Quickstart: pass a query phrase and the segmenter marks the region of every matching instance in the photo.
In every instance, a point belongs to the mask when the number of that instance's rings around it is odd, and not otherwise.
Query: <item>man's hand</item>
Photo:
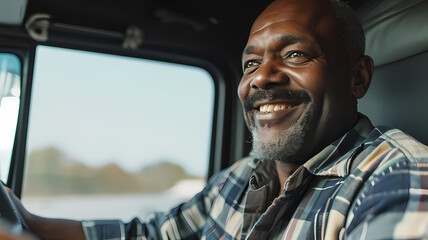
[[[42,239],[64,239],[77,240],[81,239],[84,240],[85,238],[81,224],[79,221],[68,220],[62,219],[53,219],[40,217],[31,213],[25,209],[22,203],[10,188],[4,187],[6,191],[9,195],[12,201],[20,213],[25,222],[33,233]],[[2,235],[0,235],[0,239],[3,239]]]
[[[25,209],[21,202],[16,196],[11,189],[3,185],[3,187],[9,196],[15,206],[21,215],[21,216],[24,220],[26,222],[31,219],[32,215],[32,214]]]
[[[8,223],[4,221],[0,221],[0,239],[3,240],[36,240],[36,238],[28,233],[27,232],[23,233],[17,233],[12,230],[12,232],[8,227]]]

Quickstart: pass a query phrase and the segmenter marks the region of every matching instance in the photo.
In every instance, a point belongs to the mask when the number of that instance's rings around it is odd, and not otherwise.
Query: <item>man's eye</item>
[[[298,57],[303,57],[304,55],[304,53],[298,52],[293,52],[287,57],[291,58]]]
[[[255,61],[251,60],[246,62],[245,61],[244,67],[244,71],[248,69],[249,68],[251,68],[255,66],[258,66],[258,63]]]
[[[307,62],[311,60],[312,58],[307,54],[303,52],[297,51],[293,51],[286,55],[284,60],[288,62],[299,64],[302,64]]]

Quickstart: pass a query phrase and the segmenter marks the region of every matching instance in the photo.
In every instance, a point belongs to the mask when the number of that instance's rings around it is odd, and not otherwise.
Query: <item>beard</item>
[[[268,138],[261,139],[258,135],[258,131],[253,123],[249,126],[251,131],[253,140],[251,155],[262,161],[271,160],[279,161],[281,163],[304,163],[309,159],[302,159],[302,156],[306,156],[305,149],[305,144],[314,131],[316,125],[315,116],[315,106],[312,104],[308,104],[304,112],[297,122],[287,129]]]

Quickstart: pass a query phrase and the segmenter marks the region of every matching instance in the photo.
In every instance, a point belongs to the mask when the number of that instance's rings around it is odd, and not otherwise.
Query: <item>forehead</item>
[[[258,18],[257,18],[252,27],[249,38],[249,43],[254,38],[261,36],[265,36],[274,35],[274,33],[300,35],[306,35],[318,40],[320,45],[333,41],[334,43],[340,35],[340,30],[332,7],[329,0],[277,0],[267,7]]]
[[[289,20],[293,20],[298,21],[302,23],[310,25],[314,25],[321,20],[326,18],[330,18],[330,20],[335,20],[334,12],[329,0],[277,0],[271,4],[261,13],[252,26],[251,33],[258,31],[272,23],[279,21]]]

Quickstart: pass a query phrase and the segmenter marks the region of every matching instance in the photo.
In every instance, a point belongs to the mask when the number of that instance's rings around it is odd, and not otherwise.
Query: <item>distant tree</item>
[[[98,168],[90,167],[81,162],[71,159],[55,147],[49,147],[44,149],[33,151],[29,156],[27,170],[26,183],[23,194],[27,196],[36,195],[43,196],[54,195],[97,194],[131,193],[140,192],[156,192],[163,191],[175,185],[178,181],[186,179],[194,179],[195,177],[187,175],[181,166],[165,161],[159,161],[158,163],[142,168],[139,172],[135,173],[127,172],[115,163],[111,163]]]

